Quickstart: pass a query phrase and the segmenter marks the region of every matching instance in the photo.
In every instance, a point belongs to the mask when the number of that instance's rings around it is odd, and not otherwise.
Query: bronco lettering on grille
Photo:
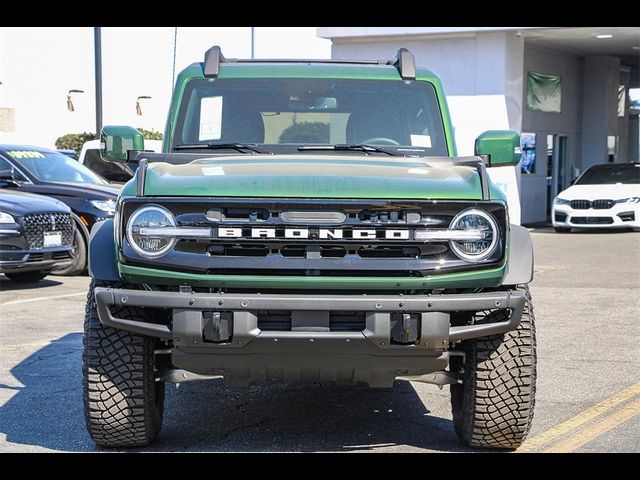
[[[405,229],[354,229],[332,228],[317,228],[317,238],[329,240],[351,239],[370,239],[383,238],[387,240],[409,240],[409,230]],[[286,228],[282,229],[270,228],[262,228],[254,227],[250,228],[228,227],[218,227],[217,232],[219,238],[253,238],[257,239],[262,238],[306,239],[310,237],[310,228]]]

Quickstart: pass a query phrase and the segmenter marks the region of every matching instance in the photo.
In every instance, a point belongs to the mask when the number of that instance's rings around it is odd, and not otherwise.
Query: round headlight
[[[496,223],[491,215],[481,210],[475,209],[470,209],[462,212],[455,216],[449,227],[450,230],[457,230],[476,234],[482,239],[466,240],[454,240],[450,241],[451,247],[456,255],[462,259],[472,262],[480,261],[490,256],[496,249],[498,242],[498,228]]]
[[[148,234],[141,234],[141,229],[146,228],[153,228],[176,227],[175,217],[165,208],[155,205],[143,207],[133,213],[128,222],[126,231],[127,239],[132,248],[140,255],[151,258],[162,256],[171,250],[177,241],[175,238],[164,236],[155,236]]]

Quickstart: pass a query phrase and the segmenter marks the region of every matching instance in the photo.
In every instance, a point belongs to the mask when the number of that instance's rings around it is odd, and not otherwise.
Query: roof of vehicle
[[[376,60],[318,59],[237,59],[225,58],[219,46],[214,46],[205,52],[203,63],[195,63],[186,69],[197,69],[201,72],[192,72],[198,77],[197,73],[207,78],[224,77],[234,78],[279,77],[348,78],[364,78],[398,80],[430,79],[439,82],[439,78],[429,70],[416,68],[414,55],[405,48],[399,48],[395,55],[392,59]]]
[[[404,48],[398,50],[394,58],[386,60],[307,59],[241,59],[225,58],[219,46],[214,46],[205,53],[203,62],[193,63],[180,73],[180,77],[231,78],[348,78],[390,80],[424,80],[440,83],[439,77],[429,70],[416,67],[414,55]]]
[[[312,78],[343,78],[389,80],[402,80],[398,69],[391,65],[340,62],[309,60],[290,61],[270,60],[255,62],[256,61],[222,63],[217,78]],[[204,77],[204,63],[193,63],[181,73],[191,77]],[[439,77],[428,69],[420,68],[416,70],[416,79],[439,82]]]

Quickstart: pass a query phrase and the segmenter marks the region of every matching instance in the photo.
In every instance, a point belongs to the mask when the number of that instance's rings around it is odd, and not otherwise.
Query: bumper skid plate
[[[519,325],[525,302],[524,292],[505,291],[464,294],[406,296],[394,295],[330,295],[232,294],[162,292],[125,289],[96,288],[95,295],[100,321],[106,326],[173,341],[172,362],[175,367],[201,375],[221,375],[232,383],[245,383],[267,379],[304,379],[368,383],[373,386],[390,386],[395,378],[419,376],[445,370],[448,364],[448,345],[454,342],[513,330]],[[322,312],[354,311],[365,312],[366,322],[363,331],[329,331],[311,328],[286,331],[266,331],[258,328],[259,311],[284,311],[303,312],[311,318]],[[171,325],[160,324],[114,317],[110,307],[145,307],[171,310]],[[474,325],[450,326],[450,312],[493,310],[509,309],[511,313],[507,321]],[[392,314],[417,313],[420,334],[416,342],[408,344],[393,343]],[[223,312],[230,320],[230,338],[222,342],[211,341],[207,331],[212,312]],[[454,383],[452,379],[443,378],[436,383]]]

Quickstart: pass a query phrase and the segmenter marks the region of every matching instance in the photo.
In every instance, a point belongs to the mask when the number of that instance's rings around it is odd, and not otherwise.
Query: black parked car
[[[69,207],[60,201],[39,195],[0,189],[0,273],[4,273],[10,280],[21,282],[31,282],[41,280],[55,268],[64,269],[73,263],[73,240],[75,228]]]
[[[0,146],[0,178],[4,183],[5,188],[50,196],[62,201],[71,208],[71,214],[76,226],[73,242],[76,254],[72,264],[62,269],[57,269],[53,272],[60,275],[72,275],[82,273],[86,268],[89,233],[96,222],[113,217],[115,209],[115,200],[122,185],[114,185],[68,156],[54,150],[24,145],[4,145]]]

